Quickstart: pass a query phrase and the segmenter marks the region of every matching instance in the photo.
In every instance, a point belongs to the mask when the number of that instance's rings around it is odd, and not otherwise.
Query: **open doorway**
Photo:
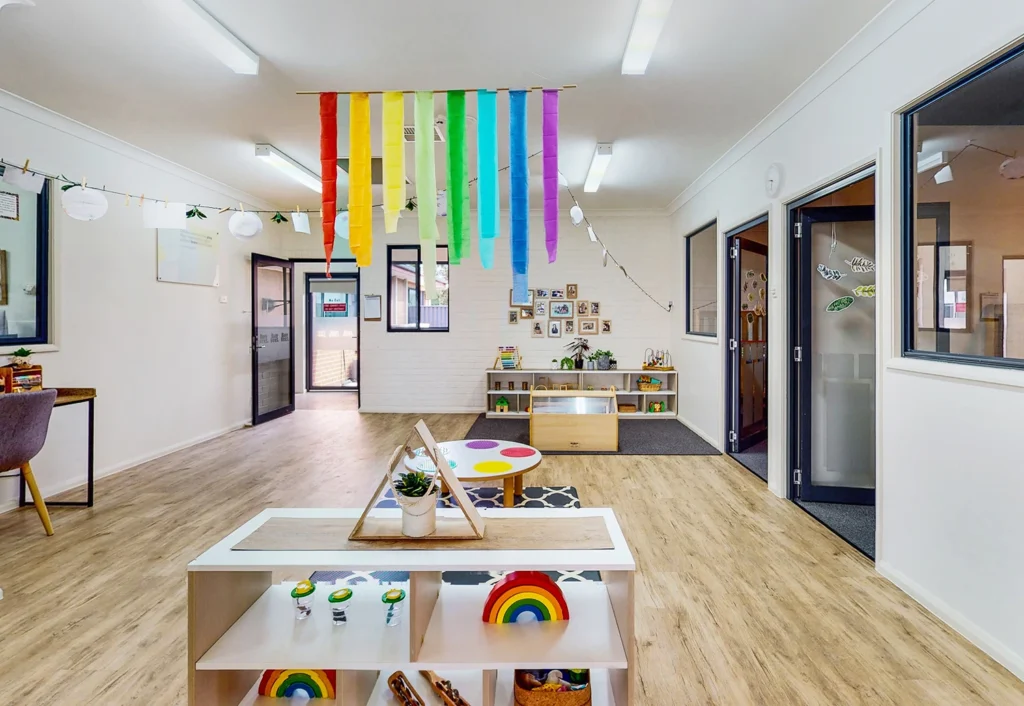
[[[767,312],[768,270],[768,216],[764,215],[727,233],[726,238],[728,260],[726,287],[727,295],[727,421],[728,451],[731,456],[763,480],[767,481],[768,465],[768,320]]]
[[[359,282],[357,273],[335,273],[330,280],[321,274],[305,273],[306,326],[306,390],[311,391],[342,391],[357,392],[359,388]]]
[[[875,552],[876,365],[875,230],[875,183],[873,166],[789,205],[792,238],[790,287],[789,291],[792,355],[790,407],[791,433],[791,500],[873,560]]]

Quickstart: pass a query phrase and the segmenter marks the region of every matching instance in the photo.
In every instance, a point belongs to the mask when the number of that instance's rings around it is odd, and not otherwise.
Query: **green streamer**
[[[437,296],[435,270],[436,256],[436,243],[438,236],[436,220],[437,208],[437,197],[434,143],[434,100],[432,91],[418,91],[415,95],[414,108],[416,171],[416,189],[419,231],[426,298],[433,301]]]
[[[447,221],[450,264],[459,264],[466,249],[466,216],[464,209],[468,188],[468,178],[466,160],[466,143],[465,138],[466,114],[465,91],[449,91],[447,95],[448,139],[447,145],[448,155],[448,167],[447,184],[449,204],[449,213]]]

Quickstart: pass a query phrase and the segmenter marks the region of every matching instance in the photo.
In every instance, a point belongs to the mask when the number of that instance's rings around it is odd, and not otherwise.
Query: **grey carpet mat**
[[[768,466],[767,447],[768,449],[767,439],[755,445],[748,448],[741,452],[731,454],[732,457],[745,467],[767,482]]]
[[[795,501],[798,505],[838,535],[870,558],[875,559],[876,506],[833,503]]]
[[[681,423],[672,419],[632,420],[619,419],[619,452],[543,451],[547,455],[720,455],[719,451]],[[515,419],[488,418],[481,413],[466,435],[466,439],[495,439],[529,444],[529,419]]]

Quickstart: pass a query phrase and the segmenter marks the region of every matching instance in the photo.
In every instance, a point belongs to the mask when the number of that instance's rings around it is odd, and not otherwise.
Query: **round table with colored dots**
[[[504,487],[503,500],[505,507],[514,507],[516,495],[521,495],[523,491],[523,474],[537,467],[543,461],[541,452],[530,446],[516,442],[476,439],[440,442],[439,445],[459,481],[468,482],[483,480],[503,480]],[[414,450],[412,457],[406,456],[404,464],[407,470],[432,473],[437,469],[421,447]]]

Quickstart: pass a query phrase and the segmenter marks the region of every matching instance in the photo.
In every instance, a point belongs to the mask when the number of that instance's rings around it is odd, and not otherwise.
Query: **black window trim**
[[[393,261],[393,250],[416,250],[417,277],[416,281],[417,289],[417,301],[421,290],[422,269],[422,250],[420,244],[395,244],[387,246],[387,333],[450,333],[450,298],[449,302],[449,325],[445,328],[422,328],[418,325],[414,328],[396,328],[392,326],[392,300],[391,273]],[[437,259],[437,264],[449,265],[449,292],[450,290],[451,268],[449,258]],[[419,313],[422,303],[418,301],[417,306],[417,321],[419,321]],[[447,245],[440,245],[436,247],[445,247],[447,252]]]
[[[686,264],[684,297],[686,301],[685,318],[685,335],[690,336],[697,336],[707,338],[718,338],[717,314],[716,317],[716,332],[712,333],[692,331],[691,322],[690,290],[691,270],[691,238],[701,233],[710,227],[715,226],[715,246],[714,250],[717,256],[718,248],[718,219],[716,218],[684,236],[685,244],[685,256]],[[718,287],[719,264],[716,256],[716,291]],[[717,304],[717,290],[716,292],[716,306]]]
[[[49,321],[50,244],[50,204],[51,180],[45,179],[42,191],[37,196],[36,248],[36,310],[35,315],[36,335],[31,337],[11,338],[0,339],[0,347],[24,347],[30,345],[47,345],[54,342],[50,340]]]
[[[1004,369],[1024,370],[1024,359],[1017,359],[942,352],[921,351],[913,348],[916,304],[915,292],[916,272],[916,252],[914,246],[914,228],[918,215],[915,211],[916,158],[917,154],[914,132],[914,115],[930,105],[986,74],[1024,55],[1024,43],[991,60],[908,108],[900,114],[901,148],[900,170],[901,183],[901,280],[901,354],[903,358]]]

